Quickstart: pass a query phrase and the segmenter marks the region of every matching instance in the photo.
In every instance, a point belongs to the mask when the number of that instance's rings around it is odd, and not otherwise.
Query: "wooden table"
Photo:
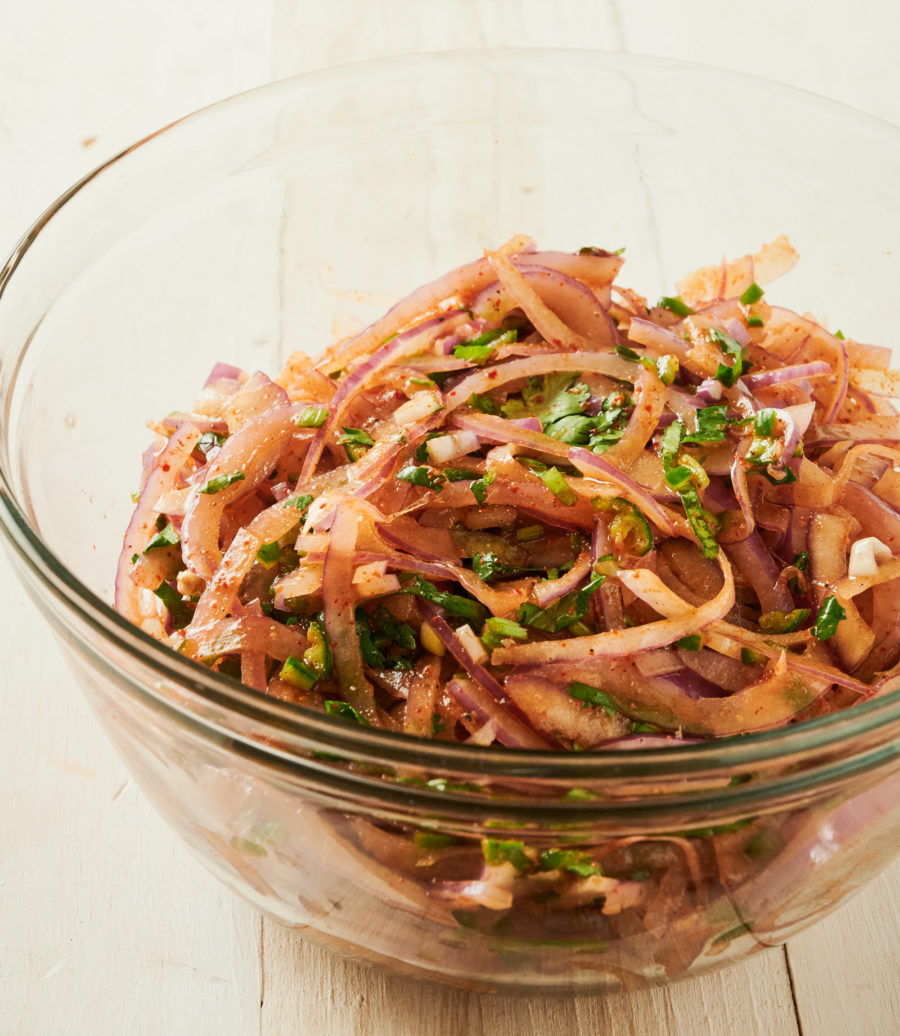
[[[889,1034],[900,1031],[900,868],[897,864],[833,917],[787,944],[724,972],[657,991],[601,998],[516,999],[483,997],[390,978],[315,949],[266,921],[209,878],[138,794],[89,715],[46,631],[2,559],[0,563],[3,720],[0,724],[0,763],[5,785],[0,811],[0,1031],[18,1034],[303,1034],[314,1036],[486,1033],[635,1033]],[[850,17],[837,1],[708,5],[700,0],[575,0],[551,6],[538,0],[367,0],[331,0],[323,5],[277,0],[158,1],[150,6],[52,0],[4,4],[0,54],[0,250],[8,250],[33,217],[76,177],[131,140],[204,103],[289,73],[385,54],[495,44],[582,46],[678,56],[763,74],[822,92],[900,123],[900,81],[894,52],[900,35],[900,6],[857,0]]]

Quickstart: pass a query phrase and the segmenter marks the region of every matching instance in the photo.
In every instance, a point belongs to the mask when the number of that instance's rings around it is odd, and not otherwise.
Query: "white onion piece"
[[[892,557],[891,550],[883,542],[875,537],[866,537],[856,540],[851,547],[848,571],[848,575],[853,579],[869,576],[876,575],[878,571],[878,558],[886,559]]]
[[[428,455],[432,462],[436,464],[443,464],[477,450],[480,445],[479,439],[476,433],[465,428],[427,441],[426,447]]]
[[[424,391],[415,394],[405,403],[398,407],[393,416],[394,421],[403,427],[407,427],[430,416],[441,408],[443,404],[440,396],[437,392]]]
[[[462,643],[468,653],[475,662],[484,665],[488,660],[488,654],[481,641],[468,624],[464,624],[455,631],[457,636]]]

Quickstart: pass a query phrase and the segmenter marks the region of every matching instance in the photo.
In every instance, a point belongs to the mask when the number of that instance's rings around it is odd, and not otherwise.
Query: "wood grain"
[[[263,924],[263,989],[260,1036],[278,1036],[290,1032],[328,1036],[454,1036],[477,1033],[487,1036],[588,1033],[633,1036],[665,1033],[669,1036],[696,1036],[697,1032],[720,1036],[738,1033],[759,1033],[768,1036],[794,1036],[798,1031],[782,950],[762,952],[737,966],[663,988],[610,996],[526,997],[479,994],[392,976],[375,967],[359,964],[303,940],[299,935],[265,920]]]

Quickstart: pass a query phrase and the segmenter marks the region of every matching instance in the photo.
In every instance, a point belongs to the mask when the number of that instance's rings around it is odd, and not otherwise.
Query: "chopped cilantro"
[[[474,600],[449,593],[438,591],[435,585],[417,575],[413,582],[404,586],[399,593],[413,594],[431,602],[443,608],[450,614],[464,619],[471,625],[481,627],[484,617],[484,607]]]
[[[813,629],[814,634],[818,640],[823,641],[833,636],[836,632],[839,622],[846,618],[846,612],[834,595],[825,598],[818,612]]]
[[[611,717],[621,712],[614,700],[602,689],[578,682],[574,682],[569,685],[567,689],[569,696],[583,703],[582,708],[592,707],[600,707]]]
[[[676,356],[670,354],[666,354],[658,358],[656,365],[657,374],[662,384],[667,386],[672,384],[675,380],[678,374],[680,365]]]
[[[167,522],[164,526],[148,543],[144,549],[143,554],[151,550],[169,546],[177,545],[180,541],[179,535],[171,523]]]
[[[727,423],[727,405],[714,405],[700,408],[696,411],[697,423],[697,431],[683,435],[682,443],[698,443],[724,440]]]
[[[485,581],[489,581],[494,577],[501,574],[505,571],[505,567],[500,560],[497,554],[493,551],[484,551],[486,552],[474,553],[472,560],[472,567],[475,574]]]
[[[292,498],[286,499],[283,503],[283,507],[288,508],[292,508],[302,512],[306,511],[313,501],[314,497],[308,494],[304,494]]]
[[[584,588],[566,595],[545,608],[529,603],[521,605],[516,616],[520,623],[547,632],[559,632],[570,627],[584,626],[583,621],[587,614],[591,597],[606,579],[605,575],[596,575]]]
[[[454,348],[454,354],[456,358],[468,360],[478,364],[486,362],[491,356],[496,347],[505,344],[514,343],[517,339],[517,331],[500,328],[485,333],[471,340],[461,343]]]
[[[449,467],[442,469],[442,473],[447,480],[451,482],[470,480],[476,480],[480,477],[478,473],[470,470]]]
[[[807,572],[809,556],[808,552],[802,552],[795,555],[792,565],[802,572]]]
[[[479,479],[473,482],[470,488],[478,503],[481,505],[485,503],[487,496],[487,489],[495,480],[497,474],[493,471],[488,471]]]
[[[494,415],[500,415],[500,408],[491,397],[485,394],[472,394],[467,401],[468,406],[483,413]]]
[[[414,485],[431,490],[437,493],[442,491],[441,483],[445,481],[445,476],[426,466],[414,466],[410,465],[403,468],[397,473],[396,478]]]
[[[365,726],[369,725],[368,721],[358,712],[358,710],[348,703],[340,700],[327,700],[324,704],[326,713],[330,716],[338,717],[347,720],[356,722],[361,725]]]
[[[256,558],[266,567],[270,567],[280,560],[282,549],[278,542],[274,542],[263,544],[257,551]]]
[[[171,617],[174,629],[182,629],[190,623],[193,613],[176,589],[168,582],[163,581],[153,592],[162,602]]]
[[[561,418],[576,414],[581,414],[590,397],[590,388],[580,381],[580,374],[573,372],[561,372],[542,376],[529,377],[521,392],[521,399],[511,396],[502,407],[503,416],[514,419],[532,416],[538,417],[544,427]]]
[[[224,445],[227,437],[223,434],[208,431],[202,434],[197,443],[195,448],[200,450],[208,460],[210,453]]]
[[[739,342],[718,328],[712,328],[707,332],[710,342],[718,344],[723,353],[734,360],[731,366],[720,363],[714,378],[727,387],[732,387],[743,371],[743,350]]]
[[[231,485],[237,482],[245,479],[245,474],[241,471],[237,471],[229,474],[216,477],[208,481],[199,491],[204,494],[212,495],[217,493]]]

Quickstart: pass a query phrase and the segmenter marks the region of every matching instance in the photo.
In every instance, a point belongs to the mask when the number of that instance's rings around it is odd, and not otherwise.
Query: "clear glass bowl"
[[[900,692],[807,725],[681,748],[558,756],[423,742],[351,725],[262,697],[167,650],[125,622],[110,606],[115,564],[148,436],[144,421],[187,406],[216,360],[274,371],[295,347],[313,351],[407,291],[519,231],[549,247],[628,246],[625,281],[653,297],[696,265],[743,253],[784,231],[804,257],[772,294],[795,310],[811,309],[859,339],[889,343],[895,328],[893,300],[900,273],[900,130],[817,98],[728,73],[657,60],[566,51],[482,51],[393,60],[316,73],[237,97],[188,117],[113,159],[68,191],[30,230],[0,275],[0,519],[18,575],[60,638],[79,683],[142,789],[216,876],[274,918],[348,954],[474,988],[606,990],[674,979],[774,946],[834,908],[888,863],[898,841]],[[515,859],[552,848],[588,850],[637,887],[638,909],[612,891],[570,902],[553,887],[503,908],[459,899],[460,883],[478,881],[484,838],[513,845],[494,850]]]

